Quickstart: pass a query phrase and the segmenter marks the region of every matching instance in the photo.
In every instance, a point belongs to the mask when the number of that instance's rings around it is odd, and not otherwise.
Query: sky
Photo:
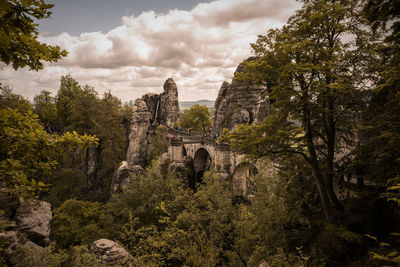
[[[69,55],[56,63],[46,63],[44,69],[37,72],[24,68],[16,71],[0,62],[0,82],[13,88],[14,92],[31,99],[43,90],[47,90],[55,94],[59,87],[59,80],[62,75],[70,75],[82,85],[91,85],[102,95],[105,91],[110,91],[124,102],[138,98],[147,93],[160,93],[166,79],[170,77],[176,81],[180,101],[193,101],[203,99],[215,100],[222,82],[226,81],[230,82],[237,65],[252,54],[249,44],[255,42],[258,34],[264,34],[271,28],[281,27],[300,5],[294,0],[117,0],[49,0],[45,2],[54,4],[51,18],[39,22],[39,40],[48,44],[57,45],[68,51]]]

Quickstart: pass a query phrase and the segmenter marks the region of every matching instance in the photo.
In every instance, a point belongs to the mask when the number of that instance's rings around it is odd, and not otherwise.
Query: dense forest
[[[270,30],[251,45],[255,59],[246,63],[245,71],[234,78],[243,82],[264,85],[268,91],[263,97],[270,103],[266,118],[262,122],[239,125],[232,131],[225,130],[218,140],[227,144],[238,153],[244,154],[249,162],[257,161],[258,171],[252,174],[252,197],[250,201],[236,201],[231,179],[223,179],[211,168],[194,188],[188,187],[177,172],[165,167],[161,156],[170,142],[165,128],[159,126],[150,137],[144,171],[131,174],[129,185],[121,192],[111,194],[110,189],[114,173],[126,156],[132,105],[123,103],[109,92],[100,96],[92,86],[81,84],[71,76],[61,76],[57,94],[43,91],[31,101],[14,93],[8,85],[0,84],[0,266],[383,266],[400,266],[400,0],[367,1],[347,0],[302,0],[302,5],[282,28]],[[51,6],[39,1],[11,1],[0,1],[0,60],[16,68],[27,67],[33,70],[41,70],[44,61],[54,62],[67,54],[64,50],[37,42],[38,33],[32,18],[41,19],[50,15]],[[24,207],[39,200],[50,204],[52,213],[50,240],[43,240],[19,230],[17,221]],[[103,263],[91,250],[93,242],[100,239],[113,240],[126,250],[134,260]],[[197,105],[185,113],[176,126],[205,132],[211,125],[210,114],[206,107]],[[345,200],[339,199],[338,188],[346,188],[350,195]],[[10,232],[18,232],[18,243],[11,245]],[[36,245],[28,240],[38,240]]]

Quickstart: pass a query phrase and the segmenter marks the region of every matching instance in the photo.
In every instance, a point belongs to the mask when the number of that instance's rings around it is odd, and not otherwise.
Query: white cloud
[[[144,12],[138,16],[124,16],[121,20],[121,25],[106,33],[97,32],[85,33],[75,36],[64,33],[58,36],[39,38],[44,42],[62,47],[69,51],[69,55],[58,63],[46,65],[45,69],[35,73],[24,69],[15,72],[9,67],[1,67],[0,81],[13,87],[16,92],[31,98],[42,90],[57,91],[60,76],[69,74],[83,84],[91,84],[100,93],[110,90],[124,101],[128,101],[149,92],[160,92],[164,81],[169,77],[173,77],[178,86],[180,100],[215,99],[223,80],[230,80],[237,65],[251,54],[249,43],[256,41],[257,35],[266,32],[268,28],[281,26],[299,5],[293,0],[219,0],[208,3],[201,3],[190,11],[172,10],[165,14],[158,14],[152,11]]]

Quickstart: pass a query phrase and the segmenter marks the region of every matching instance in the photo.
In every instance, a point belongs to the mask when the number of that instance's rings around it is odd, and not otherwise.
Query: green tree
[[[32,70],[38,70],[43,68],[43,61],[55,62],[62,57],[67,55],[66,51],[57,46],[50,46],[37,40],[38,36],[37,24],[35,20],[39,20],[50,17],[51,13],[49,10],[54,5],[44,3],[44,0],[0,0],[0,60],[8,65],[11,64],[15,70],[27,66]]]
[[[100,152],[100,161],[99,172],[96,174],[101,178],[99,185],[103,188],[110,188],[112,175],[115,169],[121,161],[125,159],[125,155],[127,146],[124,124],[123,123],[123,114],[121,102],[117,97],[113,96],[110,92],[105,92],[103,97],[94,108],[95,113],[91,119],[94,123],[94,126],[92,130],[100,140],[99,150]]]
[[[168,150],[169,141],[168,130],[166,127],[157,127],[156,130],[147,136],[147,140],[146,159],[147,164],[150,165],[152,161],[156,159],[162,155],[162,154]]]
[[[57,111],[55,102],[55,98],[51,96],[51,92],[44,90],[40,92],[40,94],[35,96],[33,104],[34,104],[34,112],[38,115],[41,122],[42,122],[46,129],[57,126]]]
[[[369,50],[367,37],[373,37],[361,30],[363,21],[358,13],[361,7],[358,1],[305,0],[302,7],[281,30],[272,30],[265,36],[260,36],[258,40],[252,47],[259,59],[248,63],[248,74],[242,74],[240,78],[253,82],[262,83],[269,87],[268,99],[273,103],[271,113],[262,123],[249,126],[243,125],[227,136],[235,149],[258,156],[284,156],[290,154],[297,154],[302,156],[304,160],[312,169],[326,217],[332,219],[331,204],[338,209],[343,209],[333,189],[333,182],[337,175],[337,167],[345,162],[353,145],[356,123],[365,101],[365,91],[369,90],[365,85],[366,78],[363,73]]]
[[[360,129],[360,138],[361,144],[359,148],[356,152],[355,171],[366,178],[374,180],[383,186],[390,179],[400,179],[400,126],[398,122],[400,118],[400,16],[399,1],[368,1],[364,9],[364,14],[370,23],[372,29],[382,37],[375,51],[379,56],[379,60],[374,62],[371,67],[377,77],[373,84],[374,88],[371,94],[371,99],[368,108],[364,114]]]
[[[10,108],[13,109],[18,109],[20,112],[25,113],[32,110],[32,107],[28,99],[25,98],[17,94],[13,93],[12,89],[8,86],[0,84],[0,109]]]
[[[234,241],[231,221],[233,216],[232,195],[229,189],[229,181],[220,178],[214,173],[206,173],[204,177],[204,184],[200,186],[196,193],[184,187],[184,183],[171,174],[164,178],[159,175],[146,175],[134,181],[130,190],[122,193],[124,199],[137,200],[143,197],[152,201],[146,201],[144,207],[125,203],[117,206],[120,210],[123,206],[131,207],[129,219],[120,229],[120,239],[142,266],[217,266],[227,264],[227,258]],[[149,221],[149,214],[153,214],[152,219]],[[160,168],[154,165],[153,170]],[[142,185],[138,187],[139,180]],[[133,194],[133,190],[138,193]]]
[[[67,128],[72,122],[71,117],[71,113],[73,108],[75,98],[77,97],[81,89],[79,83],[74,79],[70,75],[60,77],[60,86],[56,98],[56,103],[58,119],[61,125],[62,129]]]
[[[97,138],[86,135],[81,136],[74,132],[67,132],[62,135],[52,135],[46,132],[43,127],[39,122],[37,115],[30,112],[23,114],[16,110],[8,109],[1,109],[0,114],[0,168],[1,186],[11,193],[17,196],[21,200],[33,197],[45,186],[44,182],[48,182],[48,178],[57,164],[57,155],[66,149],[78,146],[86,147],[97,143]]]
[[[64,202],[59,208],[55,209],[52,224],[52,230],[51,234],[52,240],[56,241],[58,246],[62,248],[69,248],[76,245],[87,245],[100,238],[107,238],[108,236],[104,226],[106,222],[105,219],[105,215],[107,212],[107,207],[97,202],[89,202],[71,199]]]
[[[300,156],[294,156],[284,162],[281,169],[270,172],[275,168],[270,162],[262,161],[261,167],[258,172],[254,177],[254,197],[252,205],[242,205],[238,207],[238,214],[232,221],[234,228],[234,232],[235,240],[234,244],[237,255],[231,254],[232,260],[238,262],[240,258],[250,266],[255,266],[264,259],[272,266],[297,266],[296,263],[301,263],[304,259],[302,260],[296,248],[301,246],[309,241],[307,233],[311,226],[310,220],[305,215],[309,210],[310,204],[314,201],[315,195],[315,186],[312,185],[311,171],[308,166],[304,166]]]
[[[179,124],[182,128],[187,129],[192,129],[193,131],[204,132],[208,131],[208,130],[212,125],[212,123],[210,117],[210,113],[207,107],[205,106],[201,106],[197,103],[184,113],[182,118],[180,119]]]

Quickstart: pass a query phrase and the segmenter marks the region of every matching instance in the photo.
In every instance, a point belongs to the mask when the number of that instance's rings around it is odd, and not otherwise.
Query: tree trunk
[[[328,119],[328,124],[325,130],[327,134],[327,146],[328,150],[327,165],[328,168],[326,184],[328,195],[331,203],[336,210],[344,211],[343,205],[341,204],[336,195],[333,188],[334,168],[334,155],[335,151],[336,133],[335,124],[333,116],[334,110],[333,101],[329,96],[328,101],[328,106],[329,110]]]
[[[310,163],[313,171],[313,175],[316,181],[321,200],[325,215],[328,220],[333,220],[332,210],[331,208],[326,186],[325,186],[323,177],[320,168],[318,161],[318,158],[316,154],[311,128],[311,123],[310,118],[309,111],[307,111],[305,119],[306,125],[306,133],[307,145],[310,155]]]
[[[314,145],[311,140],[311,144],[309,141],[308,147],[311,157],[311,166],[313,171],[313,175],[316,181],[321,200],[326,218],[329,220],[333,220],[332,210],[331,208],[326,186],[324,183],[322,174],[318,163],[316,154],[314,149]]]

